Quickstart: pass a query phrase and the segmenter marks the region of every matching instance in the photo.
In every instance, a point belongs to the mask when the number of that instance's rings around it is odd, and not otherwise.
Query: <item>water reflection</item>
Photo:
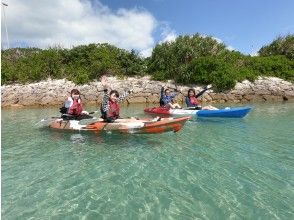
[[[63,131],[51,129],[47,127],[42,127],[38,129],[40,133],[40,135],[47,139],[51,141],[62,141],[69,142],[73,144],[80,144],[85,143],[87,147],[87,145],[105,145],[109,147],[113,147],[118,146],[121,148],[128,147],[132,147],[138,145],[144,145],[147,147],[154,147],[162,144],[162,140],[157,137],[164,136],[164,134],[132,134],[104,133],[98,133],[86,131],[75,131],[61,130]]]

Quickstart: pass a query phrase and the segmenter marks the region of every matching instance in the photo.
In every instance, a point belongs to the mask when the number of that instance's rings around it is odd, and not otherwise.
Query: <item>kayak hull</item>
[[[244,107],[226,108],[222,109],[212,110],[205,110],[185,109],[171,109],[163,107],[160,107],[146,108],[143,110],[147,113],[155,114],[168,115],[195,115],[198,117],[213,117],[234,118],[242,118],[246,116],[250,111],[251,107],[246,106]]]
[[[214,110],[200,110],[195,114],[199,117],[214,117],[231,118],[242,118],[244,117],[250,112],[251,108],[252,107],[238,107],[236,108],[229,108]]]
[[[181,117],[179,118],[159,118],[158,120],[146,119],[118,119],[112,123],[108,123],[103,121],[97,120],[97,121],[86,124],[85,125],[81,123],[83,121],[71,120],[56,119],[49,123],[49,128],[63,130],[69,130],[88,131],[98,133],[106,132],[107,133],[113,133],[146,134],[154,134],[168,132],[170,131],[177,132],[181,130],[187,120],[192,117]]]

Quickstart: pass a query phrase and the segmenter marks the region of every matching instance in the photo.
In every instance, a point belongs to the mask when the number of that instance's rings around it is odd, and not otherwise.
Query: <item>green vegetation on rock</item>
[[[55,48],[44,49],[32,48],[18,48],[1,51],[2,59],[1,71],[2,70],[1,84],[22,83],[28,83],[48,79],[46,78],[57,79],[66,78],[78,84],[84,84],[94,80],[98,80],[100,76],[106,74],[120,77],[129,76],[136,76],[151,75],[153,79],[162,81],[172,79],[178,83],[189,84],[212,84],[219,90],[225,90],[233,88],[236,82],[247,79],[252,81],[259,76],[274,76],[282,78],[289,81],[294,81],[294,35],[290,35],[276,39],[270,45],[262,47],[259,52],[260,56],[254,56],[244,55],[239,52],[228,50],[224,44],[219,42],[213,37],[197,34],[190,36],[179,36],[175,41],[162,43],[156,45],[150,57],[143,59],[135,50],[129,51],[107,44],[93,44],[78,46],[71,49]]]
[[[288,35],[286,36],[280,36],[269,45],[263,47],[259,50],[259,54],[262,56],[282,55],[283,55],[292,60],[294,60],[294,35]]]

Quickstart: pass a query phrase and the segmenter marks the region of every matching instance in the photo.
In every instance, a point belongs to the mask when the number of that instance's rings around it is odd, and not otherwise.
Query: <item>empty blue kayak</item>
[[[235,118],[242,118],[246,116],[249,112],[251,109],[251,107],[247,107],[248,106],[244,107],[228,108],[223,109],[213,110],[200,110],[196,112],[196,115],[199,117],[218,117]]]

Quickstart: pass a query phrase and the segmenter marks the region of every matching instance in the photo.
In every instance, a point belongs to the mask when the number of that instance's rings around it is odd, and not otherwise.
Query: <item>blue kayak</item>
[[[196,112],[196,115],[199,117],[217,117],[234,118],[242,118],[246,116],[249,112],[251,109],[251,107],[247,107],[248,106],[244,107],[228,108],[223,109],[213,110],[200,110]]]

